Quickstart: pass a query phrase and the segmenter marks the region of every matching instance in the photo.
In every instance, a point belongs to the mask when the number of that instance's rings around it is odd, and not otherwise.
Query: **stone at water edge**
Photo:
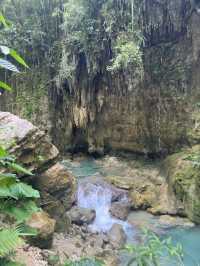
[[[130,203],[126,202],[113,202],[111,205],[110,211],[111,215],[117,218],[122,220],[126,220],[127,217],[129,213],[130,209]]]
[[[126,239],[126,235],[123,229],[122,225],[116,224],[114,224],[108,233],[108,235],[110,242],[113,246],[115,248],[119,248],[123,247],[124,243],[125,245]]]
[[[84,208],[78,207],[74,207],[68,212],[68,216],[70,217],[72,223],[74,223],[78,225],[89,224],[93,222],[96,216],[96,214],[95,210]]]
[[[69,222],[66,215],[64,216],[67,210],[71,208],[75,200],[76,190],[76,180],[74,176],[68,172],[64,166],[60,163],[57,163],[51,167],[46,171],[39,175],[35,180],[35,186],[39,189],[41,193],[42,203],[43,208],[53,217],[58,221],[58,227],[62,220],[63,227],[64,224],[69,225]],[[66,223],[63,223],[63,220],[66,220]]]
[[[134,182],[135,182],[134,178],[130,177],[114,176],[107,176],[105,177],[106,181],[107,181],[118,188],[126,190],[128,190],[132,189],[133,186],[134,188]]]
[[[53,237],[53,236],[55,229],[56,222],[54,219],[50,218],[48,214],[46,212],[42,211],[41,212],[37,212],[32,215],[26,223],[28,226],[32,228],[37,230],[37,234],[35,237],[31,237],[30,240],[30,241],[32,244],[41,248],[51,248]]]
[[[189,220],[190,219],[174,216],[167,215],[164,215],[160,216],[160,217],[158,221],[162,227],[163,226],[164,226],[168,228],[173,227],[180,226],[189,227],[193,227],[196,225]]]
[[[183,207],[181,215],[185,215],[193,222],[200,225],[200,174],[199,167],[195,167],[193,162],[186,158],[190,157],[199,158],[200,150],[200,145],[196,145],[188,149],[183,150],[180,152],[173,155],[168,156],[165,160],[163,164],[163,168],[168,179],[170,191],[171,190],[175,196],[177,201],[177,205]]]

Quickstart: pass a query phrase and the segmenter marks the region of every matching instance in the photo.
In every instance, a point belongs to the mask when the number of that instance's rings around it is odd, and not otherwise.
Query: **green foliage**
[[[34,235],[38,232],[34,232],[21,223],[25,222],[32,214],[38,210],[33,199],[39,198],[40,196],[38,191],[33,189],[32,187],[20,181],[18,174],[23,175],[33,175],[30,171],[18,164],[14,156],[10,156],[4,148],[0,146],[0,212],[9,217],[13,218],[14,224],[9,228],[0,228],[0,261],[1,265],[9,266],[19,266],[19,264],[15,262],[10,261],[8,258],[11,252],[15,251],[18,246],[24,243],[22,236],[29,235]],[[0,55],[6,57],[6,59],[0,58],[0,69],[9,70],[13,72],[19,72],[18,68],[14,64],[7,60],[8,55],[9,56],[21,65],[28,68],[28,66],[23,59],[15,50],[11,49],[7,46],[0,43]],[[11,87],[4,82],[0,80],[0,88],[11,92]],[[0,14],[0,24],[7,28],[9,24],[7,22],[1,12]]]
[[[22,236],[29,235],[34,235],[37,233],[32,231],[23,224],[33,213],[39,210],[34,201],[32,200],[39,198],[39,192],[28,185],[20,181],[20,179],[16,174],[28,175],[32,175],[32,173],[20,165],[16,163],[14,156],[10,156],[6,150],[0,147],[0,168],[3,170],[0,174],[0,212],[14,220],[13,228],[5,229],[1,229],[0,234],[0,257],[4,258],[17,248],[19,245],[23,244]],[[12,171],[11,173],[8,171]]]
[[[131,67],[132,70],[141,77],[143,73],[142,51],[141,49],[143,41],[142,35],[138,23],[138,11],[142,1],[134,0],[127,0],[123,1],[119,0],[79,0],[75,1],[71,0],[67,0],[64,11],[64,23],[62,24],[62,28],[65,34],[65,39],[59,76],[67,78],[72,81],[76,73],[75,71],[77,66],[76,57],[80,52],[86,56],[87,60],[88,71],[95,73],[101,70],[115,72]]]
[[[121,69],[125,69],[131,66],[135,67],[135,69],[138,68],[142,74],[143,68],[142,57],[142,53],[140,47],[136,42],[127,40],[124,38],[118,38],[116,46],[115,45],[116,56],[115,58],[111,60],[111,65],[107,67],[107,70],[112,71],[116,71]]]
[[[2,212],[6,214],[10,217],[14,218],[18,225],[19,224],[20,224],[27,220],[33,213],[40,211],[36,204],[33,200],[26,200],[22,201],[16,205],[14,201],[9,200],[9,201],[4,202],[3,206],[0,209]]]
[[[3,266],[27,266],[25,265],[17,262],[6,260],[8,259],[0,259],[0,265]]]
[[[190,154],[183,159],[191,162],[192,162],[193,166],[199,168],[200,168],[200,154],[197,154],[193,153],[195,154]]]
[[[12,57],[17,62],[25,67],[29,67],[27,65],[21,56],[14,50],[0,43],[0,53],[1,57],[2,55],[7,57],[8,56]],[[6,70],[10,70],[10,71],[19,73],[19,71],[17,67],[12,63],[6,59],[4,59],[0,57],[0,68],[2,68]],[[9,85],[2,81],[0,81],[0,88],[9,91],[11,91],[11,87]],[[0,23],[1,23],[6,27],[8,27],[8,24],[2,13],[0,11]]]
[[[78,261],[73,261],[75,262],[70,261],[66,262],[63,266],[104,266],[104,263],[101,261],[96,259],[88,258],[84,258]]]
[[[21,236],[20,231],[17,229],[9,228],[11,229],[4,229],[0,231],[0,258],[6,257],[8,255],[13,251],[20,245],[23,244],[23,241],[20,236]]]
[[[136,245],[128,245],[127,244],[126,249],[129,253],[133,254],[133,258],[131,258],[127,265],[128,266],[134,265],[143,266],[158,266],[162,264],[163,263],[173,264],[175,261],[175,265],[183,265],[183,251],[182,247],[179,243],[175,246],[174,247],[170,238],[166,239],[160,239],[158,236],[151,232],[145,229],[144,234],[144,244]]]

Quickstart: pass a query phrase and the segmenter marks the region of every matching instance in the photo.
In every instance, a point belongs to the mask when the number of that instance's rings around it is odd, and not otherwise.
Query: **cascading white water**
[[[92,224],[90,226],[91,231],[96,232],[105,232],[109,231],[114,224],[118,224],[122,225],[124,230],[127,234],[128,235],[130,235],[130,230],[133,231],[133,228],[126,222],[112,217],[109,211],[111,206],[112,198],[112,190],[103,186],[99,184],[86,183],[84,182],[79,184],[77,198],[78,196],[78,205],[79,207],[88,208],[92,209],[96,211],[96,218]]]

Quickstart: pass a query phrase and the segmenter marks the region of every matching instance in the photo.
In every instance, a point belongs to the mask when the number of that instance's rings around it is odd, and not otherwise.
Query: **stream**
[[[111,206],[113,190],[102,178],[106,175],[121,175],[123,179],[123,171],[127,164],[123,162],[118,166],[114,165],[110,168],[105,167],[101,162],[101,160],[96,160],[89,157],[83,157],[73,160],[67,159],[63,161],[63,163],[69,171],[73,173],[78,179],[77,204],[80,207],[94,209],[96,212],[96,217],[93,223],[88,226],[92,232],[108,232],[114,224],[120,224],[123,228],[127,236],[127,243],[136,243],[139,235],[141,235],[141,231],[136,226],[132,225],[127,221],[123,221],[112,216],[109,211]],[[200,227],[195,226],[193,227],[185,227],[181,226],[171,227],[162,226],[159,222],[159,216],[154,216],[144,211],[131,211],[129,218],[133,219],[138,224],[144,224],[144,226],[161,235],[161,237],[171,237],[174,244],[179,243],[183,246],[185,256],[184,257],[184,265],[189,266],[200,265],[200,249],[199,245],[200,233]],[[127,259],[126,255],[121,255],[121,266],[125,265]],[[127,201],[127,197],[123,196],[119,201]],[[172,263],[162,264],[168,266],[172,266]]]

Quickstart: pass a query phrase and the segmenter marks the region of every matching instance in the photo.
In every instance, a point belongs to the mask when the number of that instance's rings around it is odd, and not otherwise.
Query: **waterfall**
[[[130,231],[133,231],[133,228],[126,222],[112,217],[109,211],[111,206],[112,200],[112,190],[108,187],[106,187],[100,184],[96,184],[83,182],[79,183],[78,192],[77,199],[78,197],[78,205],[79,207],[88,208],[92,209],[96,211],[96,218],[92,224],[90,226],[91,231],[96,232],[105,232],[109,231],[114,224],[118,224],[122,225],[124,230],[127,234],[128,235],[130,235]],[[127,199],[123,198],[122,201]]]

